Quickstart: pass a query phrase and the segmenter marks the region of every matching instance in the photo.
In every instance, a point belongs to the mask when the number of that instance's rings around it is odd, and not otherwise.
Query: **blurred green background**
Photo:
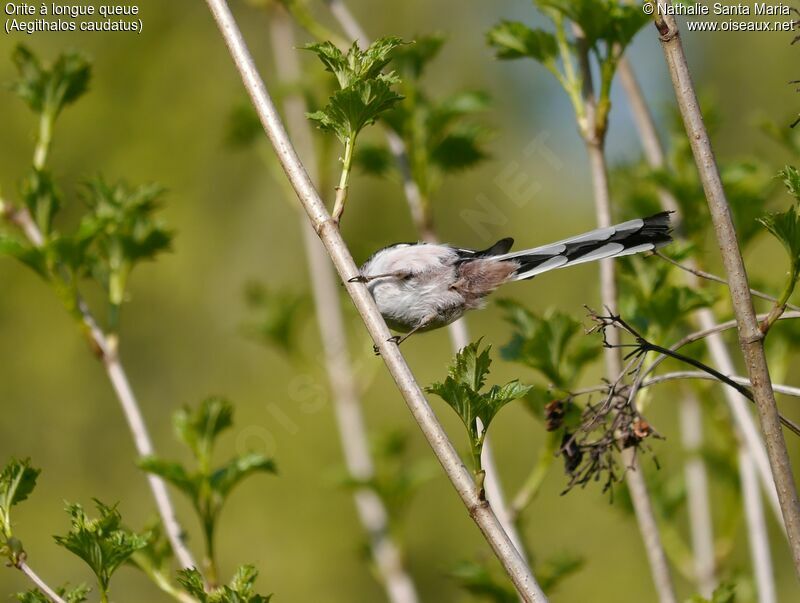
[[[302,330],[305,349],[314,360],[308,369],[243,336],[242,324],[252,318],[243,300],[244,284],[250,280],[304,294],[308,286],[297,212],[257,153],[232,151],[223,144],[228,114],[246,95],[204,2],[140,0],[143,34],[70,33],[0,36],[0,83],[15,77],[9,55],[21,41],[47,60],[72,47],[94,58],[91,94],[66,111],[58,125],[50,165],[73,207],[75,185],[96,173],[137,183],[157,180],[169,188],[164,218],[177,231],[173,252],[136,271],[122,321],[122,355],[161,456],[185,458],[171,435],[172,410],[218,392],[237,404],[236,428],[223,440],[221,453],[254,448],[275,456],[281,475],[253,478],[234,494],[221,519],[219,543],[222,576],[228,576],[239,563],[252,562],[260,569],[259,590],[276,593],[276,601],[381,601],[383,594],[363,560],[363,541],[350,494],[335,483],[342,461],[312,316]],[[491,158],[478,169],[447,181],[435,200],[435,218],[442,239],[477,248],[509,235],[523,245],[540,244],[593,227],[594,216],[587,163],[567,99],[550,75],[531,61],[498,63],[484,43],[484,32],[501,17],[536,22],[530,3],[519,1],[454,3],[418,1],[380,5],[361,0],[348,3],[372,36],[395,34],[411,40],[419,32],[444,31],[449,41],[426,78],[434,94],[482,88],[493,97]],[[82,564],[54,545],[51,535],[67,530],[62,501],[119,501],[128,525],[140,527],[155,513],[144,476],[134,465],[134,447],[104,373],[55,297],[32,272],[5,258],[0,265],[0,458],[31,456],[43,473],[34,496],[16,511],[17,529],[36,568],[51,582],[90,580]],[[635,521],[593,487],[559,496],[566,480],[556,466],[527,516],[524,533],[538,559],[569,551],[586,557],[586,567],[552,594],[552,601],[643,602],[655,597]],[[764,115],[788,124],[800,101],[787,82],[800,76],[791,33],[685,34],[695,81],[718,105],[720,119],[715,141],[720,156],[751,154],[781,162],[787,159],[755,126]],[[458,561],[490,553],[445,477],[438,473],[413,501],[404,533],[409,565],[425,601],[469,600],[448,574]],[[387,243],[416,237],[399,186],[354,174],[343,232],[358,261]],[[377,431],[400,428],[411,434],[413,457],[428,458],[429,450],[348,305],[354,353],[366,374],[377,371],[364,396],[368,424]],[[503,293],[539,310],[553,305],[580,318],[583,304],[598,305],[597,267],[589,264],[510,287]],[[511,406],[495,421],[494,444],[504,484],[513,492],[529,470],[543,436],[541,426],[520,406]],[[29,166],[35,126],[28,109],[9,92],[0,90],[0,186],[13,199],[17,181]],[[669,123],[673,98],[656,35],[646,27],[629,52],[660,124]],[[412,338],[403,349],[421,384],[442,378],[452,351],[445,330]],[[233,6],[269,87],[275,88],[266,13],[234,1]],[[653,445],[665,471],[681,472],[675,408],[664,395],[647,415],[667,439]],[[620,90],[615,87],[609,146],[612,162],[638,157],[640,148]],[[132,569],[122,569],[111,586],[117,601],[159,601],[165,598]],[[769,516],[780,600],[795,600],[798,591],[786,545]],[[469,317],[470,331],[498,347],[509,340],[509,328],[493,306]],[[530,204],[518,208],[497,185],[512,162],[539,188]],[[463,209],[478,209],[481,195],[500,207],[505,218],[481,234],[459,217]],[[773,242],[759,241],[749,259],[752,273],[777,278],[773,263],[785,261]],[[439,399],[431,402],[459,447],[467,446],[459,419]],[[493,380],[529,379],[532,373],[496,359]],[[522,150],[538,136],[559,161],[560,169]],[[16,571],[0,571],[0,597],[28,586]],[[175,495],[196,551],[200,535],[189,508]],[[748,572],[748,552],[743,531],[731,564]],[[316,60],[303,54],[304,66],[319,75]],[[678,579],[681,596],[691,595],[693,585]],[[708,245],[709,265],[718,267],[715,247]],[[594,384],[601,374],[598,366],[583,381]],[[789,379],[800,385],[795,356]],[[800,462],[798,441],[789,439],[793,455]],[[312,3],[320,17],[331,22],[320,3]]]

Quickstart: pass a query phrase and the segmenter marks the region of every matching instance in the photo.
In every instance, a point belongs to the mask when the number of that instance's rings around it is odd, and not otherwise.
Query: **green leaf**
[[[148,456],[140,459],[136,462],[139,468],[151,474],[157,475],[174,486],[185,494],[192,500],[196,500],[198,496],[201,486],[201,480],[196,475],[189,475],[181,464],[176,462],[161,459],[155,456]]]
[[[227,145],[233,148],[241,149],[249,147],[263,136],[263,128],[257,114],[250,103],[242,103],[234,108],[229,115],[226,126],[225,137],[225,141]]]
[[[368,144],[361,144],[356,151],[354,157],[354,163],[362,170],[368,174],[379,177],[386,176],[394,167],[394,160],[389,149],[382,145]]]
[[[40,276],[46,280],[49,279],[49,274],[45,254],[41,249],[29,244],[24,244],[15,239],[6,236],[0,233],[0,253],[14,258],[35,271]]]
[[[793,196],[797,202],[800,202],[800,173],[797,168],[787,165],[784,169],[780,171],[778,175],[783,179],[783,182],[788,192]]]
[[[783,212],[771,213],[759,219],[760,223],[783,245],[789,257],[790,267],[790,281],[796,282],[800,273],[800,215],[797,204]]]
[[[532,387],[523,385],[515,380],[502,386],[492,386],[488,392],[480,393],[492,362],[489,356],[490,346],[479,353],[480,340],[468,345],[458,352],[450,367],[448,377],[442,382],[435,383],[426,388],[427,392],[438,395],[459,415],[468,431],[473,449],[473,455],[477,470],[483,438],[493,419],[502,407],[512,401],[524,397]],[[483,431],[479,431],[477,424],[478,418],[483,425]]]
[[[20,185],[20,196],[42,234],[46,238],[51,234],[53,219],[61,207],[60,195],[48,173],[34,168],[25,178]]]
[[[732,582],[723,582],[713,591],[711,599],[707,599],[699,595],[694,595],[689,599],[688,603],[736,603],[736,584]]]
[[[518,303],[510,300],[501,300],[497,303],[505,310],[505,318],[515,328],[511,341],[501,349],[501,355],[505,359],[521,363],[540,372],[559,389],[567,391],[573,387],[582,369],[596,359],[600,351],[600,343],[594,338],[585,337],[585,329],[581,322],[555,309],[550,309],[541,317],[526,309]]]
[[[469,593],[495,603],[516,603],[519,599],[516,592],[505,579],[499,577],[492,573],[485,564],[471,561],[461,561],[451,573],[458,583],[460,587]]]
[[[376,79],[361,80],[355,81],[346,88],[337,91],[330,97],[329,102],[322,110],[307,114],[308,118],[316,123],[321,130],[334,132],[342,143],[355,139],[363,128],[374,123],[384,112],[391,109],[402,97],[390,88],[400,80],[392,76],[380,74]]]
[[[54,537],[57,544],[65,548],[83,560],[94,571],[103,592],[107,592],[110,579],[114,572],[137,551],[148,546],[147,536],[142,536],[123,528],[121,524],[121,517],[116,506],[110,507],[95,499],[95,504],[100,515],[97,519],[90,519],[79,504],[71,504],[67,506],[67,511],[71,518],[71,529],[67,535]]]
[[[556,589],[562,582],[582,569],[585,565],[585,559],[578,555],[570,553],[561,553],[549,558],[542,563],[536,564],[535,568],[535,572],[541,587],[545,592],[550,592]]]
[[[392,54],[392,65],[405,77],[417,80],[421,77],[426,67],[439,54],[446,39],[445,35],[440,32],[426,35],[416,36],[413,43],[397,47]]]
[[[260,472],[273,474],[277,473],[275,461],[259,453],[250,453],[233,459],[213,472],[210,478],[211,487],[224,498],[228,496],[233,488],[250,475]]]
[[[229,401],[221,397],[214,396],[205,399],[195,411],[187,406],[176,412],[173,421],[176,433],[179,439],[191,449],[196,459],[202,463],[207,462],[210,458],[216,438],[225,430],[232,426],[234,409]]]
[[[328,71],[335,75],[341,89],[346,89],[357,83],[378,78],[381,74],[382,69],[389,63],[393,50],[408,43],[397,37],[384,37],[375,41],[365,50],[361,50],[355,41],[346,55],[329,41],[306,45],[305,49],[315,53]]]
[[[53,64],[48,67],[43,66],[32,52],[25,46],[21,44],[16,46],[12,54],[12,59],[18,71],[18,79],[11,84],[11,89],[35,112],[49,115],[54,118],[68,105],[74,102],[87,91],[91,75],[91,64],[82,54],[71,52],[60,55]]]
[[[591,47],[596,47],[600,41],[610,46],[616,44],[623,50],[643,26],[650,21],[650,17],[642,11],[639,4],[630,4],[616,0],[535,0],[536,4],[546,11],[550,10],[571,21],[578,25],[584,33],[587,43]]]
[[[283,290],[269,290],[259,283],[251,282],[245,287],[245,300],[250,310],[255,314],[255,318],[244,325],[247,334],[266,344],[273,346],[290,356],[297,354],[300,350],[300,340],[301,330],[308,322],[309,301],[307,295]]]
[[[63,587],[55,589],[56,594],[57,594],[68,603],[82,603],[87,601],[88,593],[92,590],[87,586],[82,584],[73,588]],[[52,603],[50,598],[37,588],[25,592],[21,592],[14,595],[20,603]]]
[[[246,565],[238,568],[229,584],[213,589],[209,592],[206,591],[202,575],[195,568],[179,570],[177,579],[180,585],[201,603],[268,603],[272,595],[265,596],[254,593],[254,584],[259,572],[252,566]]]
[[[10,508],[27,499],[35,487],[40,470],[31,467],[29,459],[19,460],[12,458],[6,464],[0,474],[0,535],[4,541],[11,537]]]
[[[554,35],[540,29],[533,29],[520,22],[503,20],[487,32],[487,41],[490,46],[496,49],[496,58],[503,59],[531,58],[545,65],[552,65],[558,53],[557,41]]]
[[[430,159],[444,172],[454,172],[470,168],[488,158],[488,154],[484,150],[482,144],[486,130],[478,126],[471,126],[446,135],[430,150]]]

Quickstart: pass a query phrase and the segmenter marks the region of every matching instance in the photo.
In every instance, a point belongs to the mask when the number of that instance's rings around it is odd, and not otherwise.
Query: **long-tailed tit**
[[[431,243],[400,243],[382,249],[374,253],[361,267],[360,276],[351,280],[366,284],[387,324],[393,329],[406,334],[395,339],[398,344],[414,333],[443,327],[461,317],[466,311],[483,307],[487,296],[501,285],[509,282],[529,279],[548,271],[586,262],[655,250],[671,241],[669,212],[662,212],[649,217],[636,219],[535,248],[512,252],[513,239],[506,238],[481,251]]]

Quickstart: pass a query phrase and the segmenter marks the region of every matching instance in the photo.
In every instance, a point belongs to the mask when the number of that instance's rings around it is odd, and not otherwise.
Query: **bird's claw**
[[[400,335],[396,335],[391,337],[386,340],[388,342],[392,342],[398,345],[401,342],[402,338]],[[377,345],[373,345],[373,350],[376,356],[381,356],[380,351]]]
[[[352,278],[348,280],[348,283],[367,283],[368,281],[366,277],[360,274],[359,275]]]

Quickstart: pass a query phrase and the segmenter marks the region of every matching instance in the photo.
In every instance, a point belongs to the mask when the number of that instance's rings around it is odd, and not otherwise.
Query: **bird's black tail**
[[[654,250],[671,242],[670,212],[662,212],[652,216],[633,220],[612,226],[595,230],[541,247],[498,255],[492,254],[495,259],[515,261],[520,264],[512,280],[525,280],[547,271],[596,260],[617,257]]]

